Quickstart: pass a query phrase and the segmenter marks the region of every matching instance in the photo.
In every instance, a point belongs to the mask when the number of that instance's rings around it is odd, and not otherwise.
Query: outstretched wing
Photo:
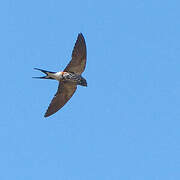
[[[66,72],[73,72],[80,75],[84,70],[86,65],[86,58],[87,54],[86,49],[86,45],[84,37],[83,36],[81,32],[79,35],[78,33],[78,37],[75,44],[72,54],[72,58],[71,60],[67,66],[64,70]]]
[[[67,102],[73,95],[76,90],[77,86],[75,83],[66,82],[63,82],[59,83],[58,91],[57,91],[48,108],[44,116],[45,117],[47,117],[55,113],[64,106]]]

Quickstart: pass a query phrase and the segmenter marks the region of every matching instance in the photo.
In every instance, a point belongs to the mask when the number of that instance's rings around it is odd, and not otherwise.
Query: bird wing
[[[72,58],[71,60],[64,70],[66,72],[73,72],[80,75],[84,70],[86,65],[86,58],[87,54],[86,49],[86,45],[84,37],[83,36],[81,32],[79,35],[78,33],[78,37],[75,44],[72,54]]]
[[[75,83],[67,82],[63,82],[59,83],[59,86],[57,91],[48,108],[44,116],[45,117],[47,117],[55,113],[64,106],[67,102],[73,95],[77,88],[77,85]]]

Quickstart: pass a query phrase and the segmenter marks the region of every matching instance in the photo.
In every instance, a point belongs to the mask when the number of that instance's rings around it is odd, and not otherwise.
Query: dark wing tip
[[[46,113],[44,115],[45,119],[46,118],[52,115],[58,111],[58,110],[54,112],[55,111],[52,112],[47,109]]]
[[[50,104],[47,110],[46,109],[46,113],[44,115],[45,118],[50,116],[58,111],[59,110],[55,111],[52,111],[52,108],[50,111],[49,108],[51,104]]]
[[[82,59],[86,59],[86,44],[85,39],[82,33],[79,33],[76,41],[75,44],[74,49],[73,47],[72,57],[76,58],[77,57],[81,57]]]
[[[79,33],[77,39],[76,43],[77,42],[80,41],[81,43],[85,43],[85,39],[82,33]]]
[[[79,34],[78,32],[78,37],[80,37],[84,38],[83,34],[80,32]]]

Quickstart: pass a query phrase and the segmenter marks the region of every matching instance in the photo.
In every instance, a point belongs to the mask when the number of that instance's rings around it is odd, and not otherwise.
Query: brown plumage
[[[60,79],[58,89],[47,110],[44,116],[47,117],[55,113],[64,106],[67,102],[73,95],[77,88],[77,84],[73,82],[67,81],[62,80],[64,79]],[[75,73],[73,74],[81,75],[85,68],[86,64],[86,58],[87,54],[86,49],[86,45],[85,40],[82,34],[81,33],[79,34],[72,53],[72,59],[64,70],[64,72]],[[87,84],[84,78],[82,78],[85,83],[83,86],[87,86]]]
[[[64,70],[64,72],[73,72],[80,75],[84,71],[86,64],[86,58],[87,54],[86,49],[86,45],[85,40],[82,34],[79,34],[72,53],[72,58],[71,60]]]
[[[67,102],[73,95],[77,88],[77,85],[75,83],[63,82],[58,84],[60,85],[59,86],[57,91],[48,108],[44,116],[45,117],[47,117],[55,113],[64,106]]]

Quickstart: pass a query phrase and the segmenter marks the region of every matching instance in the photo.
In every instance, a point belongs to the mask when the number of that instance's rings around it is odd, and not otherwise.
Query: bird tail
[[[35,68],[33,69],[38,70],[44,73],[45,75],[46,73],[46,76],[38,77],[34,77],[32,78],[45,79],[55,79],[51,77],[50,78],[49,73],[53,74],[57,72],[52,72],[44,70],[37,68]]]

